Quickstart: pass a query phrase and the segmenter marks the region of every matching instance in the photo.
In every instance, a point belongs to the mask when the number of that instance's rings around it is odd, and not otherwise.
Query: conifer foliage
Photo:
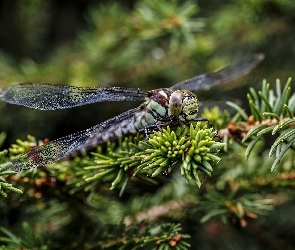
[[[210,122],[197,122],[156,130],[149,134],[137,134],[99,145],[88,152],[82,152],[50,165],[15,173],[10,168],[11,160],[34,147],[46,143],[45,137],[40,135],[42,128],[49,127],[53,133],[66,128],[68,121],[57,126],[52,122],[55,112],[45,115],[45,125],[39,121],[41,113],[27,113],[27,123],[32,130],[26,138],[23,134],[24,125],[16,119],[17,113],[5,111],[10,105],[1,103],[0,110],[4,114],[1,120],[0,146],[0,249],[167,249],[291,249],[294,245],[294,186],[295,100],[291,79],[266,83],[265,75],[272,79],[272,71],[263,76],[259,67],[247,80],[247,93],[234,97],[247,99],[248,103],[235,104],[229,96],[226,108],[221,105],[210,108],[204,103],[198,117],[207,118]],[[295,6],[291,1],[228,1],[224,5],[215,0],[210,4],[206,1],[198,5],[196,1],[141,0],[127,5],[119,1],[110,3],[90,4],[87,9],[83,8],[83,22],[86,28],[81,25],[71,41],[61,41],[45,55],[36,56],[28,51],[46,51],[46,38],[44,29],[49,28],[49,19],[63,25],[62,20],[53,19],[54,1],[36,1],[18,1],[17,17],[19,29],[24,31],[23,49],[29,53],[24,57],[14,58],[2,51],[0,59],[0,88],[26,81],[61,83],[76,86],[121,86],[149,90],[162,87],[168,87],[182,80],[223,66],[234,58],[254,52],[264,52],[266,56],[265,64],[271,64],[268,55],[274,53],[273,46],[269,52],[266,45],[271,36],[279,36],[277,27],[285,27],[281,32],[288,30],[294,20]],[[89,109],[85,113],[89,118],[98,117],[103,121],[123,108],[108,102],[108,108]],[[18,138],[12,145],[6,146],[11,137]],[[220,98],[224,93],[221,86],[216,92]],[[242,80],[233,84],[246,85]],[[278,18],[279,13],[284,13],[284,18]],[[281,12],[274,15],[276,8]],[[66,30],[69,26],[60,26]],[[82,124],[87,123],[83,117]]]

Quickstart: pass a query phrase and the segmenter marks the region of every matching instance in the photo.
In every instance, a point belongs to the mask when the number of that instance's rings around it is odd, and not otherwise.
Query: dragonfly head
[[[180,120],[184,122],[194,120],[197,116],[198,109],[199,107],[199,103],[196,95],[191,92],[187,90],[177,90],[172,93],[169,100],[169,113],[174,116],[178,116]]]

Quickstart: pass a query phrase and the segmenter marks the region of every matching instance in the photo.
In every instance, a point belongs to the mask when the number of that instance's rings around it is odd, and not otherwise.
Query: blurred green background
[[[168,87],[180,81],[202,73],[214,70],[248,54],[262,52],[266,57],[263,63],[249,75],[236,80],[231,84],[245,86],[226,93],[220,88],[214,90],[210,93],[199,93],[199,98],[204,101],[211,99],[228,99],[245,97],[249,85],[260,87],[263,78],[273,84],[278,76],[283,83],[289,77],[294,75],[295,35],[295,0],[235,0],[219,1],[215,0],[185,1],[143,0],[134,1],[54,0],[1,0],[0,5],[0,88],[22,82],[42,82],[59,83],[80,86],[120,86],[138,88],[148,90],[161,87]],[[5,131],[8,135],[4,149],[18,138],[26,139],[27,134],[32,134],[38,139],[54,139],[87,128],[136,106],[136,103],[99,103],[68,110],[54,111],[37,111],[0,102],[1,117],[0,131]],[[254,240],[255,228],[249,227],[244,231],[231,225],[225,229],[221,223],[204,224],[190,232],[193,238],[191,242],[198,241],[199,249],[267,249],[283,249],[291,249],[294,241],[294,222],[284,223],[286,213],[293,214],[294,201],[287,204],[283,204],[280,209],[273,212],[272,221],[263,221],[267,231],[279,235],[275,242],[268,242],[271,236],[259,235]],[[289,245],[279,240],[282,234],[289,240]]]
[[[139,88],[147,90],[162,87],[168,87],[180,81],[205,72],[214,70],[250,53],[265,52],[266,58],[262,65],[250,75],[237,80],[232,84],[259,84],[265,78],[272,83],[279,76],[284,82],[288,76],[292,76],[294,67],[292,63],[295,50],[294,37],[295,5],[293,1],[272,0],[210,1],[111,1],[78,0],[66,1],[53,0],[24,1],[0,1],[0,88],[25,81],[59,83],[80,86],[121,86]],[[18,138],[25,139],[27,134],[32,134],[39,139],[49,138],[53,139],[91,126],[137,105],[133,103],[119,103],[95,104],[70,110],[42,112],[5,104],[1,102],[1,117],[0,130],[8,132],[7,146]],[[202,100],[228,98],[219,90],[210,95],[204,93],[198,97]],[[244,90],[238,89],[233,96],[238,97],[237,92],[244,96]]]

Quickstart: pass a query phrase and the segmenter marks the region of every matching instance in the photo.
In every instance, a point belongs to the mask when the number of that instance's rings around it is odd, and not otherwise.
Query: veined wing
[[[42,166],[53,163],[61,159],[66,157],[79,150],[84,149],[90,145],[94,146],[93,145],[96,139],[109,129],[114,127],[119,124],[132,119],[140,110],[139,108],[135,108],[121,114],[104,122],[82,131],[60,138],[43,145],[30,149],[28,152],[18,156],[11,161],[9,168],[15,171],[19,171],[36,167]],[[103,143],[101,139],[99,143]]]
[[[193,91],[207,90],[217,85],[225,83],[245,74],[249,73],[256,65],[264,59],[264,54],[253,54],[242,59],[228,66],[217,71],[203,74],[181,82],[174,85],[169,88],[173,90],[183,89]]]
[[[42,110],[53,110],[71,108],[97,102],[110,101],[143,101],[147,95],[147,93],[138,89],[115,87],[106,88],[108,87],[78,87],[45,83],[20,83],[22,84],[13,85],[1,90],[0,93],[0,99],[8,103],[15,104]]]

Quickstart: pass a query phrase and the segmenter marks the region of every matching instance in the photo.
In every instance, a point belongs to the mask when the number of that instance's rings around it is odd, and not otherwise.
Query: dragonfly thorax
[[[169,111],[170,115],[178,117],[180,121],[184,122],[186,121],[190,121],[196,119],[198,111],[199,105],[199,103],[196,95],[191,92],[187,90],[177,90],[172,93],[169,100]]]

